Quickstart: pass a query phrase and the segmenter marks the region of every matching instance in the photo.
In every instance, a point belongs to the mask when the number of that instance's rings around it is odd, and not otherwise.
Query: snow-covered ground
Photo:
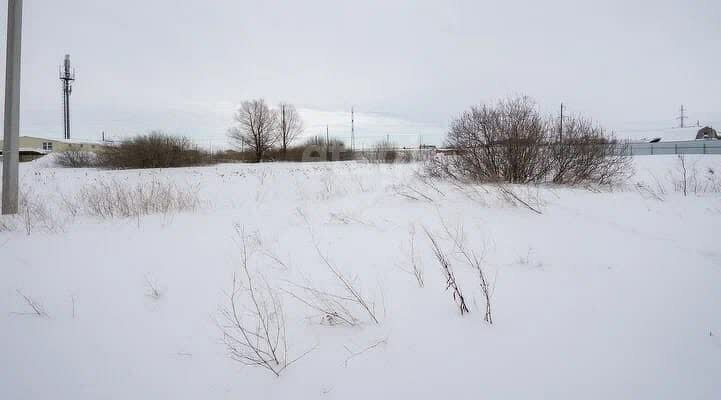
[[[12,231],[0,232],[0,399],[310,399],[434,399],[523,398],[588,399],[721,399],[721,249],[716,235],[721,227],[721,194],[713,180],[721,171],[721,156],[687,157],[686,162],[697,170],[696,192],[685,197],[673,188],[679,176],[678,161],[673,155],[636,158],[636,173],[626,185],[608,188],[513,187],[514,192],[543,214],[509,202],[493,187],[464,187],[419,178],[419,165],[370,165],[361,163],[230,165],[169,170],[107,171],[52,168],[43,160],[21,166],[21,186],[49,221],[35,221],[29,231],[20,221]],[[282,295],[290,357],[308,353],[277,377],[262,368],[245,366],[230,359],[222,340],[220,309],[227,306],[234,273],[241,272],[241,231],[249,246],[249,269]],[[79,212],[73,217],[68,205],[83,188],[103,182],[133,183],[172,182],[178,189],[199,194],[197,210],[133,218],[102,219]],[[360,324],[352,327],[322,323],[322,315],[292,297],[302,283],[333,293],[339,285],[322,260],[321,253],[373,303],[379,324],[355,309]],[[493,284],[493,326],[483,322],[484,301],[476,272],[458,255],[448,233],[458,236],[479,256]],[[472,313],[460,317],[424,230],[435,236],[448,256]],[[413,259],[423,272],[424,288],[409,272]],[[24,296],[43,309],[48,316],[36,316]]]

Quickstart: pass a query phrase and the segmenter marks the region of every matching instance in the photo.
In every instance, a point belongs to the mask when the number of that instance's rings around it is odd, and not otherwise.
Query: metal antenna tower
[[[69,140],[71,131],[70,128],[70,96],[72,92],[72,85],[75,80],[75,71],[71,68],[70,55],[65,55],[64,63],[60,71],[60,75],[59,79],[62,81],[63,91],[63,103],[64,111],[63,109],[64,127],[64,139]]]
[[[680,116],[676,118],[680,120],[680,128],[684,128],[685,126],[685,120],[688,118],[685,113],[687,110],[683,107],[685,106],[681,105],[680,114]]]

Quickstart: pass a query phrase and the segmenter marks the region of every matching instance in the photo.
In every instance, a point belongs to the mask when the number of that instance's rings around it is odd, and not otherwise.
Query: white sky
[[[62,136],[61,92],[56,73],[65,53],[70,53],[79,76],[72,97],[73,137],[98,138],[103,130],[117,136],[157,129],[189,135],[200,141],[223,141],[235,106],[243,99],[263,97],[271,103],[288,100],[301,108],[310,134],[320,133],[328,123],[332,134],[350,134],[349,107],[356,105],[358,135],[370,138],[403,133],[410,143],[418,143],[418,135],[438,140],[451,118],[472,104],[522,92],[536,98],[544,112],[553,112],[562,100],[573,111],[591,116],[615,130],[672,127],[679,105],[685,104],[692,120],[721,124],[721,1],[697,1],[422,1],[344,1],[146,0],[104,1],[92,0],[25,0],[22,85],[22,134]],[[2,4],[2,28],[5,32],[6,9]]]

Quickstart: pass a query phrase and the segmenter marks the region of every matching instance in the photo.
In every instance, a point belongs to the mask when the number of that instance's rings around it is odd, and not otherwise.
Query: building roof
[[[719,137],[716,131],[712,128],[708,126],[706,126],[698,131],[696,138],[696,139],[715,138],[719,138]]]
[[[65,143],[70,144],[78,143],[79,144],[92,144],[101,145],[104,143],[101,141],[81,139],[75,139],[53,138],[34,136],[24,135],[19,138],[29,138],[48,141]]]

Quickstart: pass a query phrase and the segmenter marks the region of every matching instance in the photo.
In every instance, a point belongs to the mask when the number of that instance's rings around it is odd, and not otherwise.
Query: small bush
[[[165,214],[196,209],[200,203],[196,191],[179,189],[171,183],[156,181],[141,183],[131,186],[115,180],[107,181],[97,180],[82,188],[79,193],[76,204],[79,204],[80,212],[93,216],[104,218],[125,217],[135,217],[152,214]]]
[[[199,149],[187,138],[172,136],[159,132],[153,132],[146,135],[142,135],[126,140],[115,146],[111,146],[104,149],[98,155],[98,165],[104,168],[118,169],[167,168],[206,165],[213,162],[213,157],[209,152]]]
[[[325,161],[340,161],[351,160],[352,156],[351,152],[346,150],[345,142],[336,138],[331,138],[326,144],[326,139],[320,136],[316,136],[307,139],[306,141],[299,145],[288,147],[285,153],[280,149],[274,149],[268,152],[267,156],[269,160],[280,161],[304,162]]]
[[[22,230],[28,235],[34,232],[56,232],[62,230],[64,222],[52,209],[46,198],[37,195],[31,190],[24,190],[20,192],[19,201],[19,206],[18,213],[13,215],[0,215],[0,232],[8,232]]]
[[[562,184],[598,183],[605,184],[627,177],[631,171],[631,163],[622,145],[600,127],[593,125],[589,120],[578,117],[564,118],[564,132],[562,137],[557,136],[555,120],[542,118],[534,101],[527,97],[518,97],[502,101],[494,105],[475,106],[462,114],[451,123],[446,145],[455,151],[444,160],[432,159],[427,168],[432,174],[479,182],[535,183],[551,181]]]
[[[393,163],[397,161],[399,156],[399,152],[397,151],[398,145],[388,140],[384,140],[374,144],[369,152],[365,154],[366,158],[369,162],[384,163]]]
[[[68,150],[55,154],[54,159],[56,164],[62,167],[71,168],[83,168],[94,167],[97,162],[97,155],[93,152],[74,150]]]
[[[630,158],[626,156],[625,145],[616,141],[612,134],[606,133],[602,127],[595,125],[587,119],[576,115],[564,120],[564,128],[562,137],[550,146],[552,181],[559,184],[577,184],[587,182],[593,182],[603,184],[626,175],[631,171]]]
[[[536,110],[536,104],[528,97],[519,97],[499,102],[495,105],[474,106],[452,122],[447,140],[448,146],[457,150],[458,162],[456,166],[461,174],[477,181],[504,181],[512,183],[523,183],[541,180],[549,171],[549,164],[546,149],[548,126]]]

